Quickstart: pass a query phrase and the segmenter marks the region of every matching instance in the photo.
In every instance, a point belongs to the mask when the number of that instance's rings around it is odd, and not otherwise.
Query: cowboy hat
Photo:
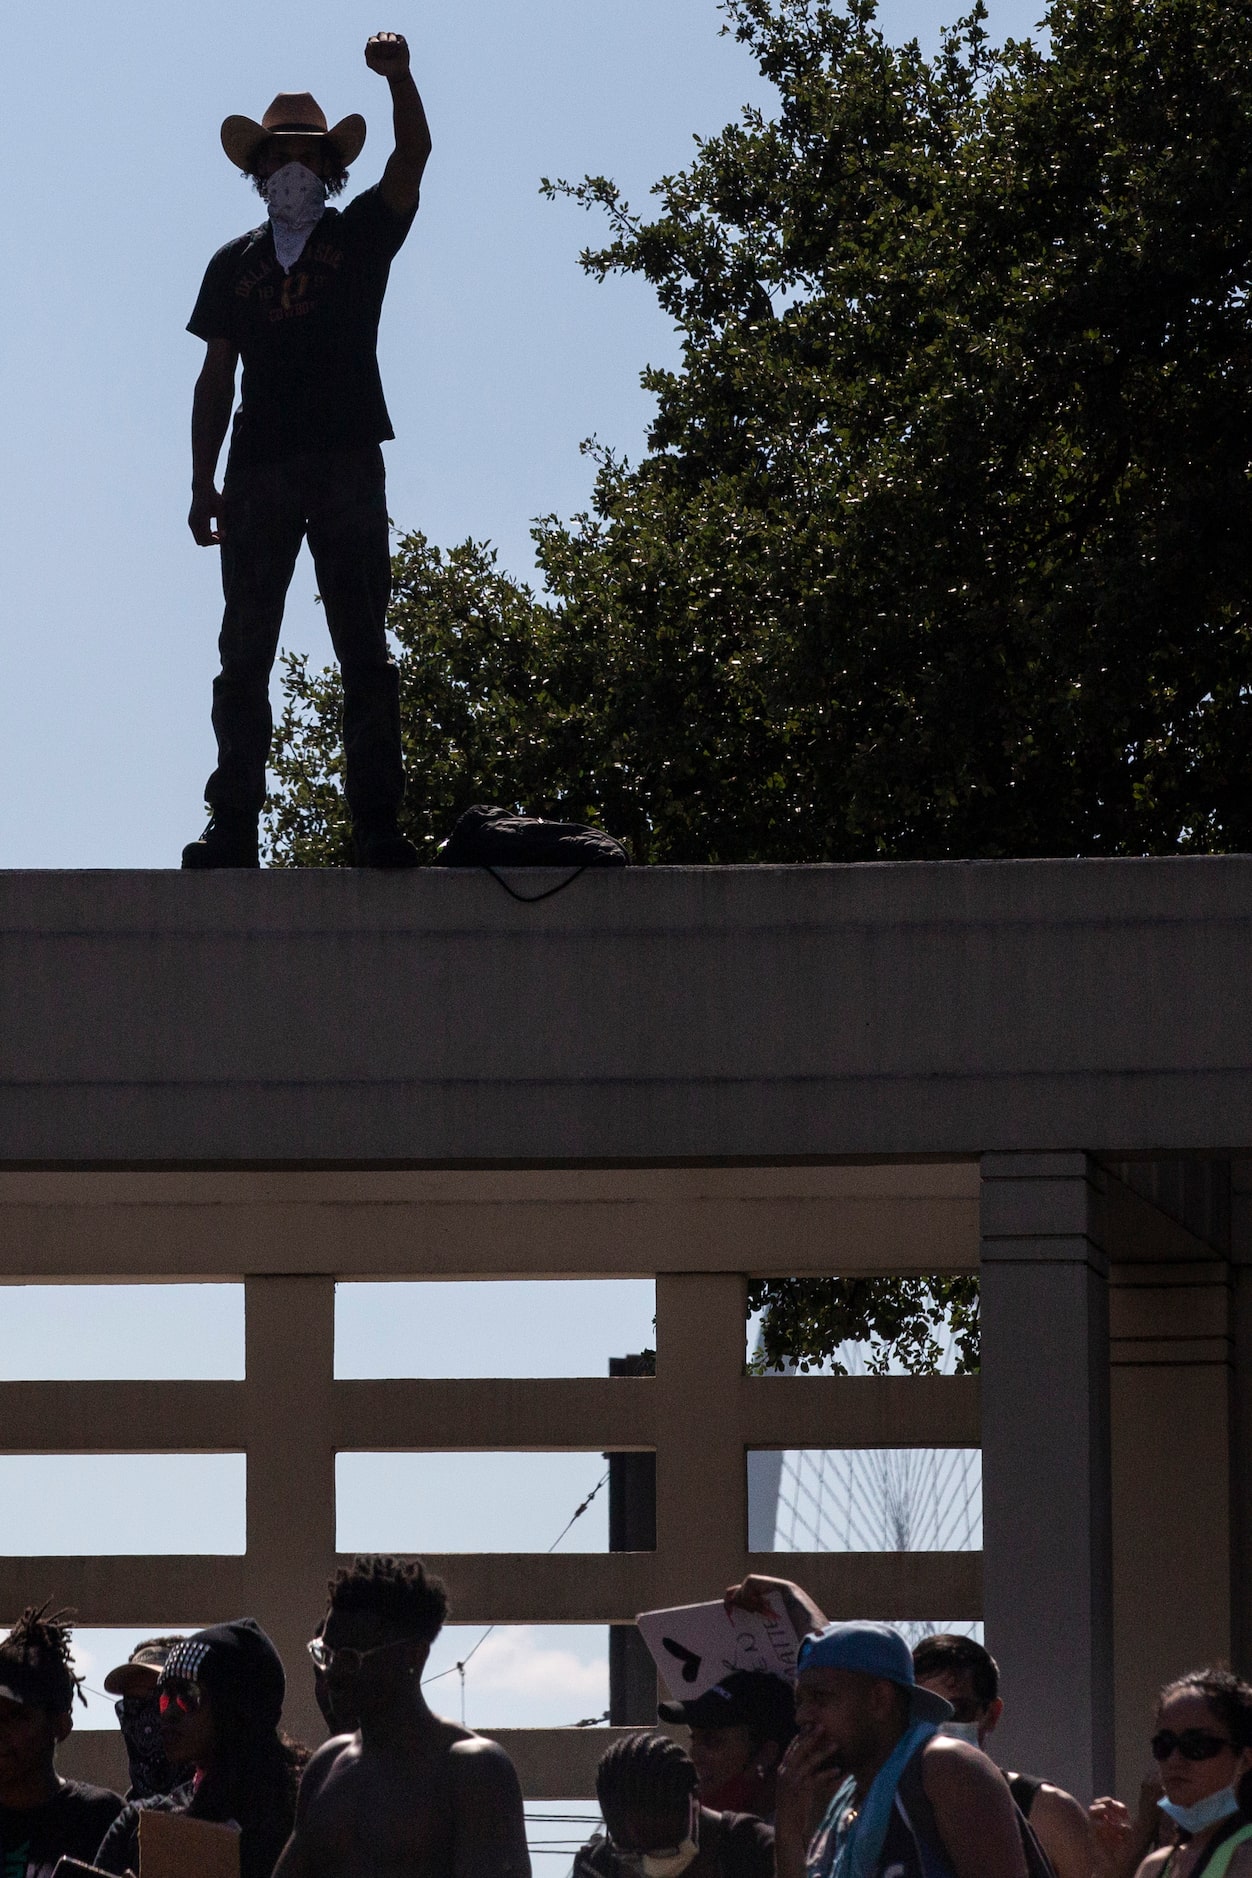
[[[366,120],[359,114],[351,114],[329,129],[325,114],[310,93],[279,94],[267,109],[260,123],[242,115],[227,116],[221,127],[221,142],[226,155],[241,170],[250,171],[260,145],[271,138],[320,136],[333,146],[345,168],[359,155],[366,138]]]

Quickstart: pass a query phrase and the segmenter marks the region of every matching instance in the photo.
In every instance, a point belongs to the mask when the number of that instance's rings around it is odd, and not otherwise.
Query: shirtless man
[[[913,1652],[917,1683],[948,1699],[956,1712],[947,1732],[959,1733],[985,1751],[1005,1708],[999,1693],[999,1667],[983,1646],[970,1638],[944,1634],[923,1638]],[[1048,1781],[1008,1771],[1004,1774],[1018,1807],[1030,1825],[1059,1878],[1091,1878],[1099,1863],[1097,1844],[1087,1810],[1071,1793]]]
[[[328,1741],[310,1760],[301,1784],[293,1835],[278,1863],[274,1878],[530,1878],[521,1793],[513,1765],[500,1746],[432,1713],[421,1692],[421,1673],[447,1613],[447,1592],[419,1563],[378,1557],[360,1558],[334,1581],[323,1633],[309,1648],[324,1671],[333,1710],[354,1710],[360,1731]]]

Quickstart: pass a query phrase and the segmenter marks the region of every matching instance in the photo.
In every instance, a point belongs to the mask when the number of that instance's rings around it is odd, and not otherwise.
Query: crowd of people
[[[735,1670],[693,1699],[662,1701],[656,1727],[617,1736],[600,1761],[595,1785],[603,1823],[575,1858],[572,1878],[1103,1878],[1252,1878],[1252,1687],[1221,1667],[1188,1672],[1162,1690],[1146,1750],[1156,1767],[1135,1811],[1108,1795],[1087,1806],[1041,1775],[1001,1770],[987,1751],[1005,1707],[996,1662],[981,1644],[963,1635],[926,1636],[913,1651],[888,1624],[830,1622],[797,1584],[755,1576],[726,1591],[728,1607],[760,1612],[779,1593],[798,1636],[796,1684],[758,1670]],[[62,1859],[121,1877],[141,1873],[141,1818],[151,1810],[227,1825],[237,1832],[239,1878],[526,1878],[530,1871],[519,1779],[499,1745],[432,1712],[422,1691],[423,1667],[448,1613],[445,1589],[418,1561],[365,1556],[337,1575],[309,1648],[316,1697],[330,1737],[312,1753],[282,1733],[285,1669],[271,1640],[252,1618],[144,1641],[108,1676],[131,1773],[127,1796],[61,1777],[55,1761],[82,1694],[66,1615],[30,1607],[0,1645],[0,1878],[53,1878]]]

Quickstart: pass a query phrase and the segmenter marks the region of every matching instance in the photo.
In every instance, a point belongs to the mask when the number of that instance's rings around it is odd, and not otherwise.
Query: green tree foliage
[[[591,519],[542,533],[543,568],[568,617],[600,622],[607,673],[596,713],[619,768],[602,783],[606,804],[654,858],[739,861],[1122,853],[1250,845],[1248,607],[1252,40],[1222,0],[1058,0],[1049,13],[1050,47],[989,48],[976,13],[933,60],[885,44],[862,0],[731,0],[729,18],[780,92],[773,121],[752,115],[702,146],[691,168],[662,185],[659,217],[637,218],[603,178],[571,192],[609,215],[612,239],[583,265],[646,276],[683,335],[682,369],[647,375],[658,404],[647,457],[635,468],[604,463]]]
[[[900,1369],[917,1375],[938,1372],[947,1342],[951,1341],[954,1374],[976,1373],[980,1362],[978,1279],[970,1275],[910,1278],[830,1279],[760,1279],[749,1284],[748,1312],[762,1312],[758,1346],[749,1367],[760,1374],[792,1367],[802,1373],[823,1368],[839,1375],[849,1373],[840,1351],[848,1343],[866,1343],[865,1366],[871,1374],[885,1374]]]
[[[470,545],[442,559],[414,536],[401,543],[395,629],[404,658],[414,833],[428,839],[457,804],[485,797],[601,817],[646,861],[791,861],[1145,852],[1252,846],[1248,610],[1252,44],[1240,11],[1216,0],[1054,0],[1047,45],[990,46],[976,12],[931,60],[883,41],[868,0],[723,0],[727,22],[777,88],[778,104],[701,143],[689,169],[660,183],[654,218],[636,216],[604,178],[569,191],[609,217],[609,244],[582,257],[591,274],[642,273],[681,334],[681,366],[647,373],[657,415],[639,464],[601,455],[591,513],[538,528],[544,606]],[[270,842],[280,864],[345,858],[335,738],[336,683],[290,666]]]

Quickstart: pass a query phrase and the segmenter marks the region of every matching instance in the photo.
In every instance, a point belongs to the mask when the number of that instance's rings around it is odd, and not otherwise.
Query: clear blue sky
[[[219,606],[215,551],[196,550],[186,529],[189,397],[202,349],[183,329],[209,254],[260,218],[256,200],[219,150],[217,125],[231,111],[259,116],[276,90],[311,88],[333,118],[360,109],[371,130],[354,182],[374,182],[388,150],[388,93],[360,57],[368,33],[388,24],[408,35],[436,140],[421,216],[393,272],[380,353],[398,441],[388,449],[392,515],[441,543],[489,537],[512,572],[531,571],[530,519],[541,512],[572,513],[586,502],[590,479],[578,442],[590,435],[637,454],[649,411],[637,379],[643,364],[673,357],[673,338],[641,284],[588,282],[576,254],[598,229],[571,205],[538,198],[540,176],[608,172],[639,202],[654,179],[688,160],[693,132],[714,133],[749,100],[768,105],[770,94],[740,47],[719,36],[716,0],[469,0],[386,17],[354,0],[204,0],[195,8],[69,0],[55,13],[13,0],[0,26],[9,262],[0,281],[0,609],[6,644],[0,703],[0,867],[169,866],[201,823],[202,784],[213,759],[207,716]],[[329,658],[306,556],[293,585],[283,643]],[[886,0],[882,20],[896,38],[918,33],[927,45],[964,0]],[[1003,33],[1029,31],[1040,0],[996,0],[992,24]]]

